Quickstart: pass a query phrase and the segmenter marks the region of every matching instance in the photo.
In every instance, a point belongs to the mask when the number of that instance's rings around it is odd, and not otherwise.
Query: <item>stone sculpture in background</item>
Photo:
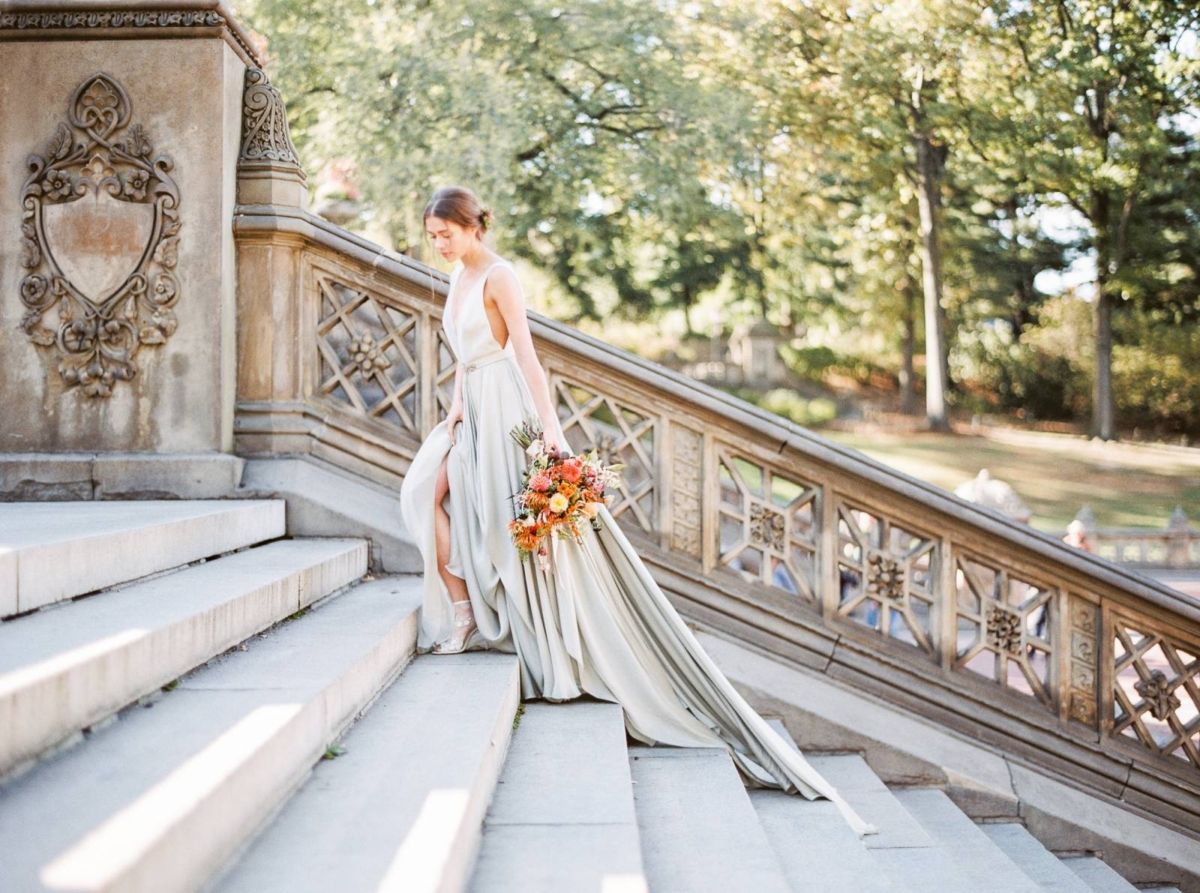
[[[996,510],[1021,523],[1030,523],[1033,513],[1012,487],[1008,484],[992,477],[988,469],[981,469],[975,478],[959,486],[955,492],[957,496],[975,504]]]
[[[136,374],[135,355],[141,346],[163,344],[178,326],[173,308],[179,299],[179,283],[174,271],[178,260],[179,191],[169,172],[175,167],[171,156],[156,152],[140,123],[129,126],[133,110],[124,86],[102,71],[82,80],[68,101],[68,123],[60,123],[44,154],[28,156],[22,194],[22,266],[28,270],[20,282],[20,298],[26,310],[20,325],[34,343],[57,352],[59,373],[68,386],[80,386],[91,397],[109,397],[116,382],[129,380]]]

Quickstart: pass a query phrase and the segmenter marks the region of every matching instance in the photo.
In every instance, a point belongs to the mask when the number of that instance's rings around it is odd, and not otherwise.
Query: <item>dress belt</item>
[[[510,357],[515,358],[515,352],[506,347],[500,349],[496,349],[483,354],[471,360],[466,366],[466,371],[471,372],[485,365]]]

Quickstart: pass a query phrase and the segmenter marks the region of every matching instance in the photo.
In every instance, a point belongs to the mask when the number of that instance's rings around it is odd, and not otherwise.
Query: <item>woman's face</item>
[[[475,227],[468,229],[453,221],[431,216],[425,219],[425,227],[433,246],[443,257],[452,262],[461,258],[473,245],[477,240]]]

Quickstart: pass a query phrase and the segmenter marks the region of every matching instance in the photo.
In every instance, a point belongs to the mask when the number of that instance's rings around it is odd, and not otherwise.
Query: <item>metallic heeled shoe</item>
[[[436,643],[429,653],[438,654],[454,654],[461,653],[469,648],[476,640],[482,638],[474,618],[469,599],[459,602],[453,602],[455,636],[445,642]],[[456,641],[458,632],[469,627],[475,627],[464,635],[461,641]],[[460,606],[467,609],[460,611]]]

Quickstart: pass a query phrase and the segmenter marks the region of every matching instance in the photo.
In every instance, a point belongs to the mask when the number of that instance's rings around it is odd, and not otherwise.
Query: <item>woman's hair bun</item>
[[[478,226],[483,233],[487,231],[489,222],[496,219],[490,207],[482,204],[469,188],[458,186],[442,187],[435,193],[426,207],[423,215],[426,220],[432,216],[453,221],[463,227]]]

